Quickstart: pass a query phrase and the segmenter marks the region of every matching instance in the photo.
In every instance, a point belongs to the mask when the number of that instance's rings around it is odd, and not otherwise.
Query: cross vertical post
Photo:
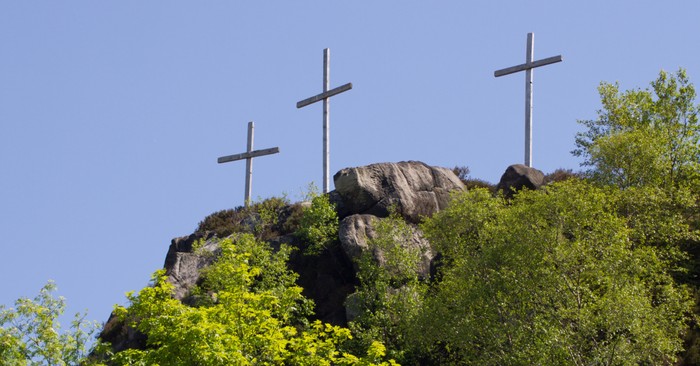
[[[247,208],[251,200],[252,190],[252,171],[253,161],[252,157],[246,157],[246,174],[244,203]],[[247,139],[247,153],[249,154],[253,151],[254,135],[254,121],[248,122]]]
[[[532,123],[533,101],[533,74],[534,68],[547,65],[554,63],[561,62],[563,59],[561,55],[556,56],[534,61],[534,33],[528,33],[527,37],[526,54],[526,62],[523,64],[495,71],[493,76],[498,77],[521,71],[526,71],[526,85],[525,108],[525,160],[524,164],[530,168],[532,165]]]
[[[323,101],[323,172],[324,170],[323,179],[323,192],[325,193],[329,192],[329,184],[330,168],[329,164],[330,154],[330,136],[329,115],[330,99],[326,97]],[[330,53],[329,48],[325,48],[323,53],[324,57],[323,84],[323,92],[325,93],[329,90],[330,82]]]
[[[257,150],[253,150],[254,134],[254,122],[248,122],[247,145],[247,149],[245,153],[219,157],[217,161],[219,164],[223,163],[246,159],[246,165],[245,191],[244,200],[244,204],[247,208],[250,205],[252,193],[252,176],[253,158],[255,157],[279,153],[279,148],[275,147],[266,149]]]
[[[330,51],[328,47],[324,49],[323,91],[319,94],[301,101],[297,102],[297,108],[301,108],[319,101],[323,101],[323,193],[328,193],[330,189],[330,126],[329,112],[330,104],[330,97],[352,89],[352,83],[348,83],[334,89],[330,89]]]
[[[527,68],[526,73],[525,119],[525,166],[532,167],[532,123],[533,101],[533,68]],[[526,64],[530,64],[533,62],[534,42],[534,34],[528,32],[527,39]]]

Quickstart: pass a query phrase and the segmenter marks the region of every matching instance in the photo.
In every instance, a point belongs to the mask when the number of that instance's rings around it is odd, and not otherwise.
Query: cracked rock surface
[[[422,217],[429,216],[447,206],[450,196],[450,191],[466,189],[464,185],[454,173],[448,168],[430,166],[424,163],[415,161],[394,163],[380,163],[359,167],[342,169],[334,175],[335,193],[342,202],[343,212],[339,212],[340,219],[353,214],[368,214],[379,217],[389,217],[389,210],[392,206],[408,221],[412,223],[419,223]]]

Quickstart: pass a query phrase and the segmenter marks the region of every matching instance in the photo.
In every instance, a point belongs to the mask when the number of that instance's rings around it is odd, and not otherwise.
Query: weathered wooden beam
[[[322,93],[317,95],[298,102],[296,103],[297,108],[301,108],[308,105],[321,101],[330,97],[349,90],[352,89],[352,83],[348,83],[343,85]]]
[[[217,161],[219,163],[224,163],[239,160],[278,153],[280,152],[279,147],[274,147],[272,148],[264,149],[243,153],[231,155],[227,156],[219,157]]]
[[[539,60],[529,63],[527,63],[507,68],[495,71],[493,76],[498,77],[503,76],[521,71],[530,69],[555,63],[563,61],[563,57],[560,55],[551,57]]]

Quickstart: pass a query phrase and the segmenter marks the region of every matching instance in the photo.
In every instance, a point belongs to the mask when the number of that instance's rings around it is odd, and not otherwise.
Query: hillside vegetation
[[[152,285],[128,296],[129,306],[116,308],[114,316],[126,330],[140,334],[141,346],[121,348],[102,339],[88,354],[86,335],[91,334],[79,316],[72,329],[62,334],[52,326],[63,305],[50,297],[50,286],[35,300],[21,299],[15,309],[0,307],[0,359],[6,364],[219,365],[525,365],[671,365],[700,363],[700,331],[696,323],[700,310],[699,206],[700,190],[700,130],[695,90],[682,69],[673,74],[661,72],[648,89],[621,91],[616,84],[602,83],[599,89],[602,105],[595,120],[579,121],[586,129],[577,135],[574,155],[583,158],[585,171],[558,170],[546,177],[547,184],[537,190],[524,190],[511,195],[496,192],[485,182],[470,178],[466,166],[454,170],[469,189],[453,193],[449,206],[416,224],[407,222],[396,210],[373,226],[376,232],[354,264],[354,290],[345,300],[347,322],[324,321],[314,314],[316,306],[295,264],[312,264],[339,246],[337,211],[328,195],[312,195],[308,204],[292,204],[285,199],[272,198],[244,208],[219,212],[203,220],[196,232],[220,237],[215,246],[200,240],[191,250],[198,255],[215,257],[183,301],[173,299],[173,287],[162,270],[154,272]],[[410,244],[415,239],[419,231],[434,253],[428,276],[423,267],[425,253]]]

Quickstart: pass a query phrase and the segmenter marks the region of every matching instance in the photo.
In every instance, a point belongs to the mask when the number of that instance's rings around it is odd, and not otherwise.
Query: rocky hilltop
[[[381,163],[360,167],[342,169],[334,175],[335,190],[329,193],[329,198],[336,208],[339,222],[337,245],[331,246],[317,256],[311,257],[295,252],[290,258],[289,265],[299,276],[298,283],[304,290],[304,295],[314,300],[316,317],[325,322],[344,326],[353,316],[353,310],[348,299],[353,293],[357,284],[356,271],[356,260],[369,249],[368,241],[375,237],[375,225],[389,216],[392,210],[404,218],[411,228],[413,239],[405,245],[412,245],[422,253],[422,261],[419,276],[429,277],[436,254],[425,239],[417,225],[423,219],[448,206],[451,192],[466,190],[466,186],[451,169],[430,166],[421,162],[409,161],[396,163]],[[174,286],[174,298],[187,303],[190,289],[199,281],[201,270],[215,261],[219,249],[217,233],[210,231],[198,231],[188,236],[173,239],[166,255],[164,266],[168,279]],[[112,315],[103,330],[99,338],[112,344],[115,351],[131,348],[145,348],[145,337],[125,326]],[[514,189],[528,188],[534,189],[543,184],[543,174],[538,170],[521,165],[513,165],[506,170],[497,188],[508,194]],[[281,212],[275,236],[266,240],[274,247],[283,243],[298,247],[297,239],[285,223],[293,219],[294,206],[304,206],[303,202],[291,206]],[[193,244],[202,239],[204,243],[197,252],[193,252]],[[382,264],[382,253],[376,250],[372,255]]]

